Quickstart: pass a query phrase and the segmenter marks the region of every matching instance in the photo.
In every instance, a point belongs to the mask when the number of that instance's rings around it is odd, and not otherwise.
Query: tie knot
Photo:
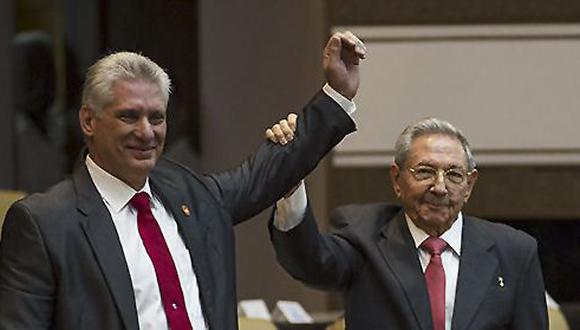
[[[422,247],[426,249],[429,253],[439,255],[447,248],[447,243],[442,239],[438,237],[435,237],[431,236],[425,240],[421,245]]]
[[[150,199],[148,194],[144,192],[141,192],[136,194],[131,198],[130,203],[137,211],[145,210],[150,209]]]

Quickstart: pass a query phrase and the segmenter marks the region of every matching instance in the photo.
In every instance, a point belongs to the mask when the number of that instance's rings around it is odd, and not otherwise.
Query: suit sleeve
[[[526,330],[530,329],[547,330],[548,326],[547,308],[544,289],[544,284],[536,244],[534,248],[530,250],[526,267],[522,272],[523,277],[518,288],[516,302],[514,308],[514,317],[511,329],[518,330]]]
[[[207,176],[206,182],[218,200],[232,216],[234,223],[246,220],[272,205],[303,178],[314,169],[323,156],[327,153],[347,135],[355,130],[355,124],[347,113],[324,92],[320,91],[303,110],[297,121],[297,128],[294,141],[284,146],[278,145],[267,142],[261,145],[255,155],[245,161],[235,169],[221,173]]]
[[[278,261],[289,274],[296,279],[312,287],[327,290],[338,290],[346,288],[350,283],[355,271],[360,265],[360,254],[344,238],[334,234],[327,234],[319,232],[312,210],[308,206],[303,220],[299,225],[288,231],[279,231],[270,220],[269,228],[272,241]]]
[[[0,242],[0,329],[49,329],[52,322],[52,310],[54,302],[54,293],[56,285],[50,261],[37,225],[32,217],[25,207],[16,202],[10,209],[6,217]]]

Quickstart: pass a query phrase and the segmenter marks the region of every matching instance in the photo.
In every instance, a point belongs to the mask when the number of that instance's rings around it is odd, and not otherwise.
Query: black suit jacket
[[[86,167],[82,164],[72,176],[42,194],[35,194],[13,205],[7,215],[0,244],[0,329],[138,329],[138,319],[130,276],[120,242],[110,215],[91,180]],[[167,159],[161,159],[150,175],[151,188],[175,218],[181,235],[189,251],[199,284],[202,307],[210,329],[237,329],[234,238],[233,225],[251,217],[270,205],[315,167],[320,158],[348,133],[354,130],[354,123],[335,102],[321,91],[304,110],[304,115],[299,118],[296,138],[293,143],[283,147],[267,143],[261,146],[255,156],[233,170],[214,175],[200,176]],[[190,215],[183,211],[184,204],[191,210]]]
[[[331,234],[320,234],[309,208],[303,222],[289,232],[280,232],[270,224],[271,235],[279,261],[292,276],[308,284],[319,288],[343,291],[347,329],[365,330],[384,329],[432,329],[429,300],[424,276],[413,240],[400,207],[386,204],[352,205],[337,209],[331,216],[337,231]],[[453,330],[468,329],[519,329],[524,330],[547,329],[547,316],[543,282],[535,240],[526,234],[507,226],[468,216],[464,216],[460,262],[452,325]]]

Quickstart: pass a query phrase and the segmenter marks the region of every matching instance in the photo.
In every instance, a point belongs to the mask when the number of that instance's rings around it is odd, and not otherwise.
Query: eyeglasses
[[[409,170],[413,176],[417,181],[434,182],[438,179],[440,171],[443,175],[443,177],[446,184],[450,184],[449,183],[458,185],[463,183],[473,172],[473,170],[469,172],[465,172],[461,169],[457,168],[451,168],[447,170],[439,169],[429,166],[424,165],[420,165],[413,168],[409,168]]]

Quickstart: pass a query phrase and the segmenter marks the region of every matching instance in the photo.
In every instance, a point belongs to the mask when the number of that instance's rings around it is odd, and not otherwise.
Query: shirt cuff
[[[355,103],[351,101],[335,90],[327,83],[323,86],[322,90],[340,106],[348,115],[352,116],[352,114],[356,111],[356,107]]]
[[[303,220],[307,205],[307,198],[304,181],[302,180],[299,186],[289,197],[280,199],[276,204],[276,209],[274,215],[273,224],[276,229],[283,232],[287,232],[300,224]]]

